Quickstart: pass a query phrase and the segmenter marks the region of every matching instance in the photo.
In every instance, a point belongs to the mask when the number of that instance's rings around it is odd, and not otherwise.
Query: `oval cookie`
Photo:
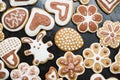
[[[54,39],[55,41],[55,43],[58,47],[59,48],[64,51],[73,51],[77,50],[82,47],[84,43],[82,38],[78,32],[71,28],[63,28],[59,30],[58,30],[56,34]]]
[[[24,27],[29,15],[28,10],[25,8],[19,7],[17,8],[12,8],[8,10],[4,13],[2,17],[2,21],[3,27],[9,31],[13,32],[18,31],[22,29]]]

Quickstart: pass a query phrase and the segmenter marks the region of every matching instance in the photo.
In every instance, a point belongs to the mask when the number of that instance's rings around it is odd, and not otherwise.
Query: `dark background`
[[[54,45],[48,49],[49,51],[50,52],[54,54],[55,58],[53,60],[46,62],[48,63],[42,64],[41,64],[38,66],[40,70],[40,74],[39,76],[43,79],[41,80],[45,80],[45,75],[48,71],[50,66],[52,66],[56,67],[57,70],[58,68],[56,64],[56,61],[59,57],[64,56],[64,52],[57,48],[55,44],[52,44]],[[103,20],[99,25],[99,27],[102,27],[103,22],[106,20],[116,21],[120,21],[120,5],[118,5],[112,13],[108,15],[103,12],[98,6],[96,2],[96,0],[91,0],[91,2],[87,5],[91,4],[95,5],[98,9],[98,10],[103,16]],[[89,32],[82,34],[80,33],[84,40],[84,46],[80,49],[76,51],[72,52],[75,54],[77,54],[82,55],[82,51],[86,48],[88,48],[91,44],[95,42],[99,42],[99,40],[96,35],[96,33],[90,33]],[[66,27],[70,27],[75,29],[76,30],[77,30],[76,26],[72,21],[67,25],[62,27],[57,25],[55,25],[55,26],[52,30],[48,31],[47,32],[47,36],[42,40],[45,42],[49,41],[50,40],[54,43],[54,34],[55,36],[56,31],[60,29],[61,28]],[[23,44],[21,48],[18,53],[18,54],[20,58],[20,62],[26,62],[30,65],[32,65],[33,57],[32,55],[26,57],[24,54],[24,50],[26,50],[30,48],[31,47],[27,44]],[[19,38],[27,36],[25,33],[24,29],[21,30],[17,32],[10,32],[4,29],[3,31],[5,34],[5,38],[13,37],[17,37]],[[86,69],[85,73],[82,75],[78,75],[80,76],[76,79],[79,80],[89,80],[92,74],[93,74],[95,73],[91,70],[93,69]],[[116,75],[111,73],[109,69],[110,68],[104,68],[101,74],[103,74],[103,75],[105,78],[114,77],[118,78],[120,80],[120,74]],[[44,2],[47,0],[38,0],[37,4],[32,6],[25,6],[25,8],[29,9],[29,12],[31,12],[31,9],[34,7],[38,7],[44,9],[45,9],[44,6]],[[111,52],[110,57],[112,60],[113,62],[114,60],[114,58],[117,53],[118,53],[120,46],[118,48],[114,49],[109,48]],[[74,2],[74,12],[76,12],[77,5],[78,6],[81,4],[78,2]],[[7,9],[12,7],[10,5],[9,3],[9,0],[2,0],[5,1],[7,4]],[[0,17],[1,17],[3,13],[0,13]],[[6,80],[11,80],[10,77]],[[12,70],[8,68],[9,72]],[[35,39],[35,37],[31,37],[34,39]],[[55,16],[51,14],[53,17]],[[66,80],[65,78],[64,80]],[[7,69],[7,66],[6,67]]]

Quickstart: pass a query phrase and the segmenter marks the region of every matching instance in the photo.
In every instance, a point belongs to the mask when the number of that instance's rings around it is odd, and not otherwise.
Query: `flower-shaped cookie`
[[[120,49],[118,53],[115,57],[115,63],[114,61],[110,67],[110,71],[114,74],[120,74]]]
[[[21,63],[20,65],[19,63],[18,69],[16,69],[12,70],[10,75],[12,80],[41,80],[40,76],[39,78],[39,72],[40,74],[39,68],[36,66],[30,66],[26,63]]]
[[[9,77],[9,73],[7,69],[4,67],[4,63],[0,60],[0,80],[5,80]]]
[[[4,38],[4,33],[2,32],[3,28],[2,24],[0,22],[0,40],[1,42]]]
[[[83,74],[85,70],[83,66],[83,58],[79,55],[75,55],[71,52],[66,52],[64,56],[65,57],[61,57],[57,59],[57,64],[59,68],[59,71],[58,72],[61,77],[65,77],[69,80],[76,80],[78,75],[79,75]]]
[[[110,66],[111,64],[111,59],[109,58],[110,52],[110,50],[106,47],[101,47],[99,43],[94,43],[89,47],[91,48],[88,48],[83,51],[83,55],[85,59],[84,62],[85,67],[88,68],[92,68],[95,73],[101,73],[104,67],[105,68],[106,68]]]
[[[63,80],[63,78],[59,78],[58,72],[57,72],[56,68],[52,67],[50,67],[48,72],[47,72],[45,76],[46,80]]]
[[[111,77],[107,79],[105,79],[103,75],[99,74],[93,74],[90,79],[91,80],[119,80],[117,78],[113,77]]]
[[[72,21],[76,24],[79,31],[83,33],[87,32],[88,31],[93,33],[97,31],[98,27],[98,25],[102,20],[103,17],[102,16],[99,12],[98,14],[97,8],[93,5],[87,6],[83,5],[79,5],[81,6],[78,6],[77,10],[77,14],[76,12],[72,17]]]
[[[120,42],[120,23],[119,22],[115,22],[109,21],[108,20],[104,22],[103,27],[98,30],[97,35],[100,39],[100,44],[104,46],[110,46],[112,48],[117,48],[119,46]]]

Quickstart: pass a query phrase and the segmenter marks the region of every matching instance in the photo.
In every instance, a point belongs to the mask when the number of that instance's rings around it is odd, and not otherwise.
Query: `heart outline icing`
[[[38,0],[9,0],[11,6],[22,6],[31,5],[35,4]]]
[[[73,0],[59,0],[61,1],[57,0],[46,0],[45,5],[45,9],[49,12],[55,14],[55,20],[58,25],[63,26],[68,24],[71,19],[74,9],[73,4]]]
[[[107,0],[96,0],[101,9],[106,13],[109,14],[120,4],[120,0],[111,0],[113,1],[109,0],[111,1]]]
[[[54,29],[53,28],[55,24],[53,17],[45,11],[39,8],[33,8],[31,12],[30,18],[29,19],[25,27],[25,31],[27,35],[32,36],[34,36],[38,34],[41,29],[48,30]]]

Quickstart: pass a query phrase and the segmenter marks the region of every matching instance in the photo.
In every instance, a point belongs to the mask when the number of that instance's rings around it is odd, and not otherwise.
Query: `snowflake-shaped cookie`
[[[61,77],[65,77],[69,80],[76,80],[78,76],[78,75],[82,75],[85,71],[84,67],[83,66],[83,60],[82,56],[79,55],[75,55],[71,52],[66,52],[64,56],[65,57],[61,57],[57,59],[57,64],[59,68],[59,71],[58,72]]]
[[[76,24],[79,31],[83,33],[87,32],[88,31],[93,33],[97,31],[98,27],[98,25],[102,20],[103,17],[102,16],[100,13],[98,13],[96,6],[92,5],[87,6],[83,5],[79,5],[81,6],[78,6],[77,10],[77,14],[76,12],[72,17],[72,21]]]
[[[83,55],[85,59],[84,62],[85,67],[88,68],[92,68],[95,73],[101,73],[104,67],[105,68],[106,68],[110,66],[111,64],[111,59],[109,58],[110,52],[110,50],[106,47],[100,47],[102,46],[98,43],[94,43],[89,47],[91,48],[88,48],[83,51]]]
[[[115,22],[109,21],[108,20],[104,22],[103,27],[98,30],[97,35],[100,39],[100,44],[104,46],[110,46],[112,48],[117,48],[119,46],[120,42],[120,23],[119,22]]]
[[[39,76],[40,71],[38,67],[36,66],[30,66],[26,63],[24,62],[20,64],[19,63],[18,69],[16,69],[12,70],[10,75],[12,80],[41,80],[41,78]]]
[[[42,64],[47,62],[48,60],[52,60],[54,57],[54,55],[48,52],[47,49],[48,48],[52,46],[52,42],[50,41],[46,42],[48,43],[43,43],[42,39],[44,39],[42,38],[46,35],[46,31],[41,31],[37,36],[35,40],[32,39],[28,37],[25,37],[21,38],[22,43],[28,43],[29,44],[31,48],[29,50],[25,50],[25,52],[24,52],[26,56],[31,55],[35,56],[34,57],[33,64],[36,65]]]

